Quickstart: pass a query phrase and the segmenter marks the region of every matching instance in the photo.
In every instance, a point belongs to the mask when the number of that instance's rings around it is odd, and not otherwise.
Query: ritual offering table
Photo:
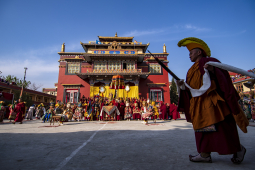
[[[101,112],[100,111],[100,116],[102,116],[103,120],[106,121],[116,121],[117,115],[120,115],[120,113],[117,107],[115,106],[103,106]]]
[[[61,119],[61,116],[52,116],[52,119],[50,121],[50,126],[53,120],[53,126],[54,124],[57,119],[60,123]]]

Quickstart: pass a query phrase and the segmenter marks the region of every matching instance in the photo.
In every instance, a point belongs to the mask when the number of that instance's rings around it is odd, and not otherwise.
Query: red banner
[[[2,92],[3,97],[7,100],[13,100],[13,97],[14,95],[10,93]]]

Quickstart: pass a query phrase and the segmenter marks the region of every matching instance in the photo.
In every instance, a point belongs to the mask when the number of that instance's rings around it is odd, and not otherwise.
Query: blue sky
[[[199,0],[166,1],[157,0],[128,0],[130,1],[114,0],[81,1],[75,0],[70,1],[58,0],[46,0],[42,1],[34,0],[0,0],[0,70],[4,76],[11,74],[16,76],[22,78],[24,74],[24,67],[28,67],[26,79],[37,84],[42,84],[44,88],[52,88],[58,80],[58,65],[59,55],[56,53],[61,51],[61,44],[65,42],[67,52],[85,52],[79,42],[95,41],[100,36],[114,36],[116,32],[121,36],[134,36],[134,40],[145,43],[150,42],[149,51],[156,53],[163,52],[163,44],[166,44],[168,53],[169,67],[173,72],[181,78],[185,78],[187,71],[192,64],[188,57],[189,52],[186,48],[177,46],[178,41],[187,37],[196,37],[205,41],[211,49],[212,56],[218,59],[223,63],[235,66],[246,70],[254,68],[255,54],[254,55],[255,41],[255,0],[218,0],[211,1]]]

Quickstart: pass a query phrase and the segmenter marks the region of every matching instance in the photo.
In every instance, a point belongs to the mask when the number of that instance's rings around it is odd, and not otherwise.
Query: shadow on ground
[[[31,133],[5,133],[1,132],[0,146],[1,150],[0,153],[1,157],[0,162],[2,170],[7,169],[56,169],[62,161],[66,159],[74,151],[90,138],[99,128],[105,125],[103,129],[97,132],[93,139],[77,152],[62,169],[133,169],[154,169],[158,170],[169,169],[208,169],[253,169],[254,165],[253,159],[255,154],[253,147],[255,138],[245,134],[240,135],[242,143],[247,147],[247,155],[242,165],[233,165],[230,160],[231,155],[219,156],[216,152],[212,155],[214,163],[193,163],[188,160],[188,154],[196,154],[196,148],[195,144],[194,133],[190,126],[181,123],[170,124],[173,122],[156,122],[160,124],[168,124],[170,128],[164,130],[152,129],[144,129],[147,128],[155,128],[155,126],[146,126],[134,125],[122,122],[102,124],[107,122],[95,122],[91,123],[83,122],[79,122],[80,126],[85,129],[74,132],[50,132],[61,127],[54,127],[50,128],[49,132]],[[95,123],[100,127],[96,130],[88,130],[88,127]],[[139,126],[138,130],[126,130],[130,126]],[[64,128],[74,128],[74,124],[70,123]],[[36,127],[38,131],[45,129]]]

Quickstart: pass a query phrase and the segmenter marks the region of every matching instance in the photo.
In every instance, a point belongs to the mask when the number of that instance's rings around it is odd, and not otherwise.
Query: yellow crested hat
[[[199,48],[203,50],[205,52],[206,56],[210,57],[211,56],[211,52],[209,47],[208,46],[203,40],[193,37],[187,37],[189,38],[185,38],[179,41],[178,44],[179,47],[184,46],[186,46],[189,51],[190,51],[195,48]]]

